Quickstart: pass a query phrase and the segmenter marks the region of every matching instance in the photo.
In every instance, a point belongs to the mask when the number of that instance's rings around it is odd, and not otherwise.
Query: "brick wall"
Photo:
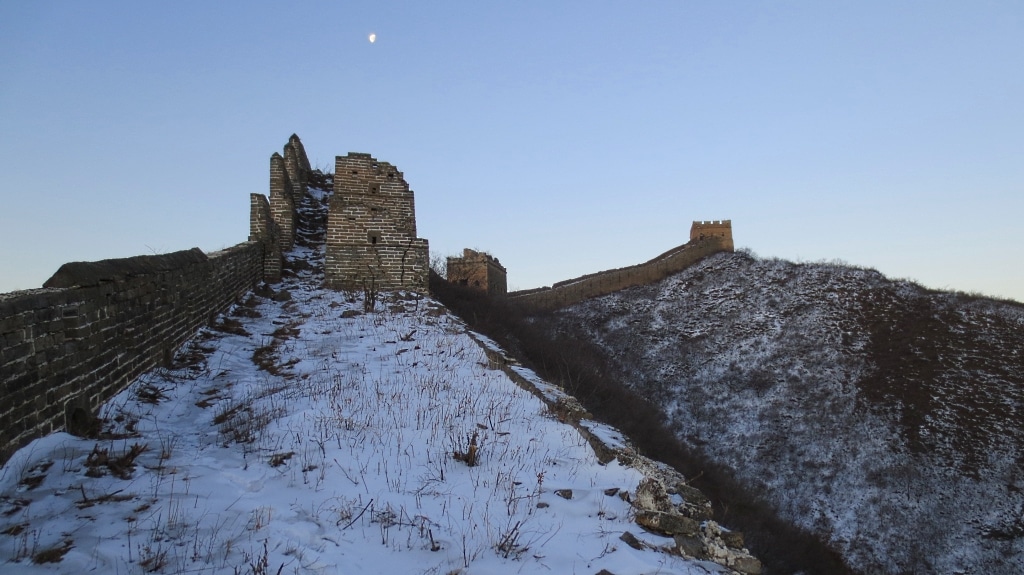
[[[66,264],[40,289],[0,294],[0,380],[3,384],[0,408],[0,464],[25,443],[51,432],[66,429],[67,421],[96,410],[102,403],[151,368],[166,363],[177,348],[215,315],[225,310],[262,278],[263,247],[257,242],[247,242],[219,252],[206,254],[196,249],[164,255]]]
[[[283,252],[291,249],[294,243],[295,225],[296,218],[292,184],[287,172],[284,159],[280,154],[275,152],[270,158],[270,188],[269,201],[271,216],[279,230],[279,244]]]
[[[360,290],[371,284],[378,289],[405,289],[427,292],[429,261],[427,240],[416,237],[414,194],[410,189],[401,172],[389,163],[379,161],[364,152],[336,157],[333,195],[330,201],[327,228],[325,268],[325,284],[332,289]]]
[[[260,194],[250,194],[250,233],[248,238],[249,242],[259,242],[263,251],[263,279],[268,282],[275,283],[280,281],[283,267],[283,255],[280,243],[280,231],[271,214],[270,205],[266,197]]]
[[[706,256],[723,251],[733,251],[733,242],[730,229],[728,237],[715,236],[694,240],[672,249],[645,263],[627,267],[590,274],[554,284],[550,287],[519,291],[510,293],[509,297],[516,302],[538,311],[547,311],[572,305],[586,299],[603,295],[637,285],[644,285],[661,280],[690,266]]]

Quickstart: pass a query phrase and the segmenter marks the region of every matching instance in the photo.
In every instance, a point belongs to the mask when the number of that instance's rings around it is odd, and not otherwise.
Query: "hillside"
[[[172,365],[149,372],[103,406],[96,438],[54,433],[22,448],[0,470],[0,570],[4,573],[228,573],[235,574],[332,573],[462,573],[705,574],[761,571],[759,563],[743,551],[743,537],[708,520],[699,496],[668,468],[634,455],[616,430],[594,423],[573,424],[572,399],[527,370],[511,364],[494,344],[472,332],[435,300],[408,292],[383,293],[368,307],[366,295],[323,290],[323,192],[314,191],[300,215],[299,246],[289,255],[284,282],[257,290],[201,331],[174,358]],[[635,522],[643,516],[663,523],[670,519],[692,532],[670,536],[646,531]],[[604,446],[599,458],[590,439]],[[676,514],[683,509],[704,521]]]
[[[668,279],[584,302],[554,315],[564,335],[592,341],[602,347],[633,388],[662,406],[675,433],[715,461],[728,465],[751,490],[760,490],[782,515],[822,536],[854,566],[868,573],[1019,573],[1024,560],[1024,391],[1024,305],[956,294],[931,292],[911,283],[886,279],[877,272],[833,264],[797,264],[736,254],[718,254]]]

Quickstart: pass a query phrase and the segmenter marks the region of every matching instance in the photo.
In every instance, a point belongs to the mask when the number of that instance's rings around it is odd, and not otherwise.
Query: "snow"
[[[560,311],[559,327],[604,347],[639,392],[662,406],[680,438],[734,471],[750,490],[765,494],[785,518],[820,535],[857,568],[867,572],[1020,573],[1024,549],[1024,431],[1018,419],[1024,405],[1021,335],[1024,331],[1024,306],[927,291],[908,282],[890,281],[873,271],[828,264],[796,264],[775,260],[756,260],[737,254],[719,254],[659,283],[625,290]],[[870,345],[895,340],[911,329],[894,324],[917,308],[932,310],[934,332],[907,339],[910,355],[934,349],[934,376],[890,375],[899,365],[893,360],[881,371],[872,361]],[[894,325],[890,340],[871,329],[875,320]],[[903,423],[905,413],[924,412],[911,434]],[[927,390],[930,401],[911,403],[917,389]],[[886,386],[864,382],[876,375]]]
[[[175,367],[151,371],[108,402],[103,409],[104,438],[95,440],[55,432],[19,450],[0,471],[0,569],[5,573],[365,573],[595,573],[604,569],[616,574],[726,572],[725,568],[649,550],[635,550],[618,539],[627,530],[654,546],[672,540],[646,533],[633,524],[629,504],[605,489],[635,490],[643,474],[614,461],[602,466],[579,431],[552,418],[543,402],[488,365],[484,351],[459,321],[433,300],[411,294],[389,294],[374,313],[363,313],[361,297],[319,289],[318,272],[308,269],[283,282],[292,299],[252,296],[196,335],[178,354]],[[615,429],[588,423],[590,430],[614,443],[625,442]],[[323,254],[302,247],[294,256],[316,262]],[[516,366],[517,373],[556,393],[533,373]],[[476,466],[460,460],[476,441]],[[36,564],[51,549],[59,562]],[[145,447],[135,458],[123,457],[135,446]],[[570,500],[554,492],[571,489]]]

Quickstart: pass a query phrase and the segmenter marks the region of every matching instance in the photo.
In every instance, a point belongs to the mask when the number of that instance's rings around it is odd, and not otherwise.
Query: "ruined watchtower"
[[[447,278],[449,282],[485,291],[489,295],[505,295],[507,291],[507,276],[506,269],[500,264],[499,260],[486,253],[476,251],[466,248],[462,257],[447,257]]]
[[[377,290],[406,289],[425,293],[428,288],[428,240],[416,237],[414,193],[395,166],[378,160],[365,153],[350,153],[336,158],[333,196],[330,200],[326,243],[325,282],[329,288],[349,290],[373,289]]]

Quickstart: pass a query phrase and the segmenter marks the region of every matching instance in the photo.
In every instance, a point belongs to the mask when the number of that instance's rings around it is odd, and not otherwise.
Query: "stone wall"
[[[466,248],[462,257],[447,257],[447,280],[452,283],[482,290],[491,295],[505,295],[507,291],[507,272],[498,259],[486,253],[476,251]]]
[[[733,251],[733,244],[730,227],[729,237],[713,236],[690,241],[642,264],[600,272],[557,283],[550,287],[519,291],[510,293],[509,297],[514,301],[537,311],[547,311],[568,306],[590,298],[599,296],[637,285],[644,285],[661,280],[690,266],[706,256],[723,251]]]
[[[247,242],[219,252],[205,254],[197,248],[165,255],[66,264],[40,289],[0,294],[0,379],[3,383],[3,402],[0,406],[0,464],[32,439],[87,422],[98,407],[144,372],[169,362],[175,350],[216,314],[224,311],[262,278],[262,249],[259,243]]]
[[[364,152],[336,157],[333,195],[330,201],[327,229],[325,274],[327,286],[334,289],[361,290],[368,288],[381,290],[406,289],[426,293],[428,283],[429,258],[427,240],[416,237],[414,194],[396,167],[386,162],[379,161]]]

